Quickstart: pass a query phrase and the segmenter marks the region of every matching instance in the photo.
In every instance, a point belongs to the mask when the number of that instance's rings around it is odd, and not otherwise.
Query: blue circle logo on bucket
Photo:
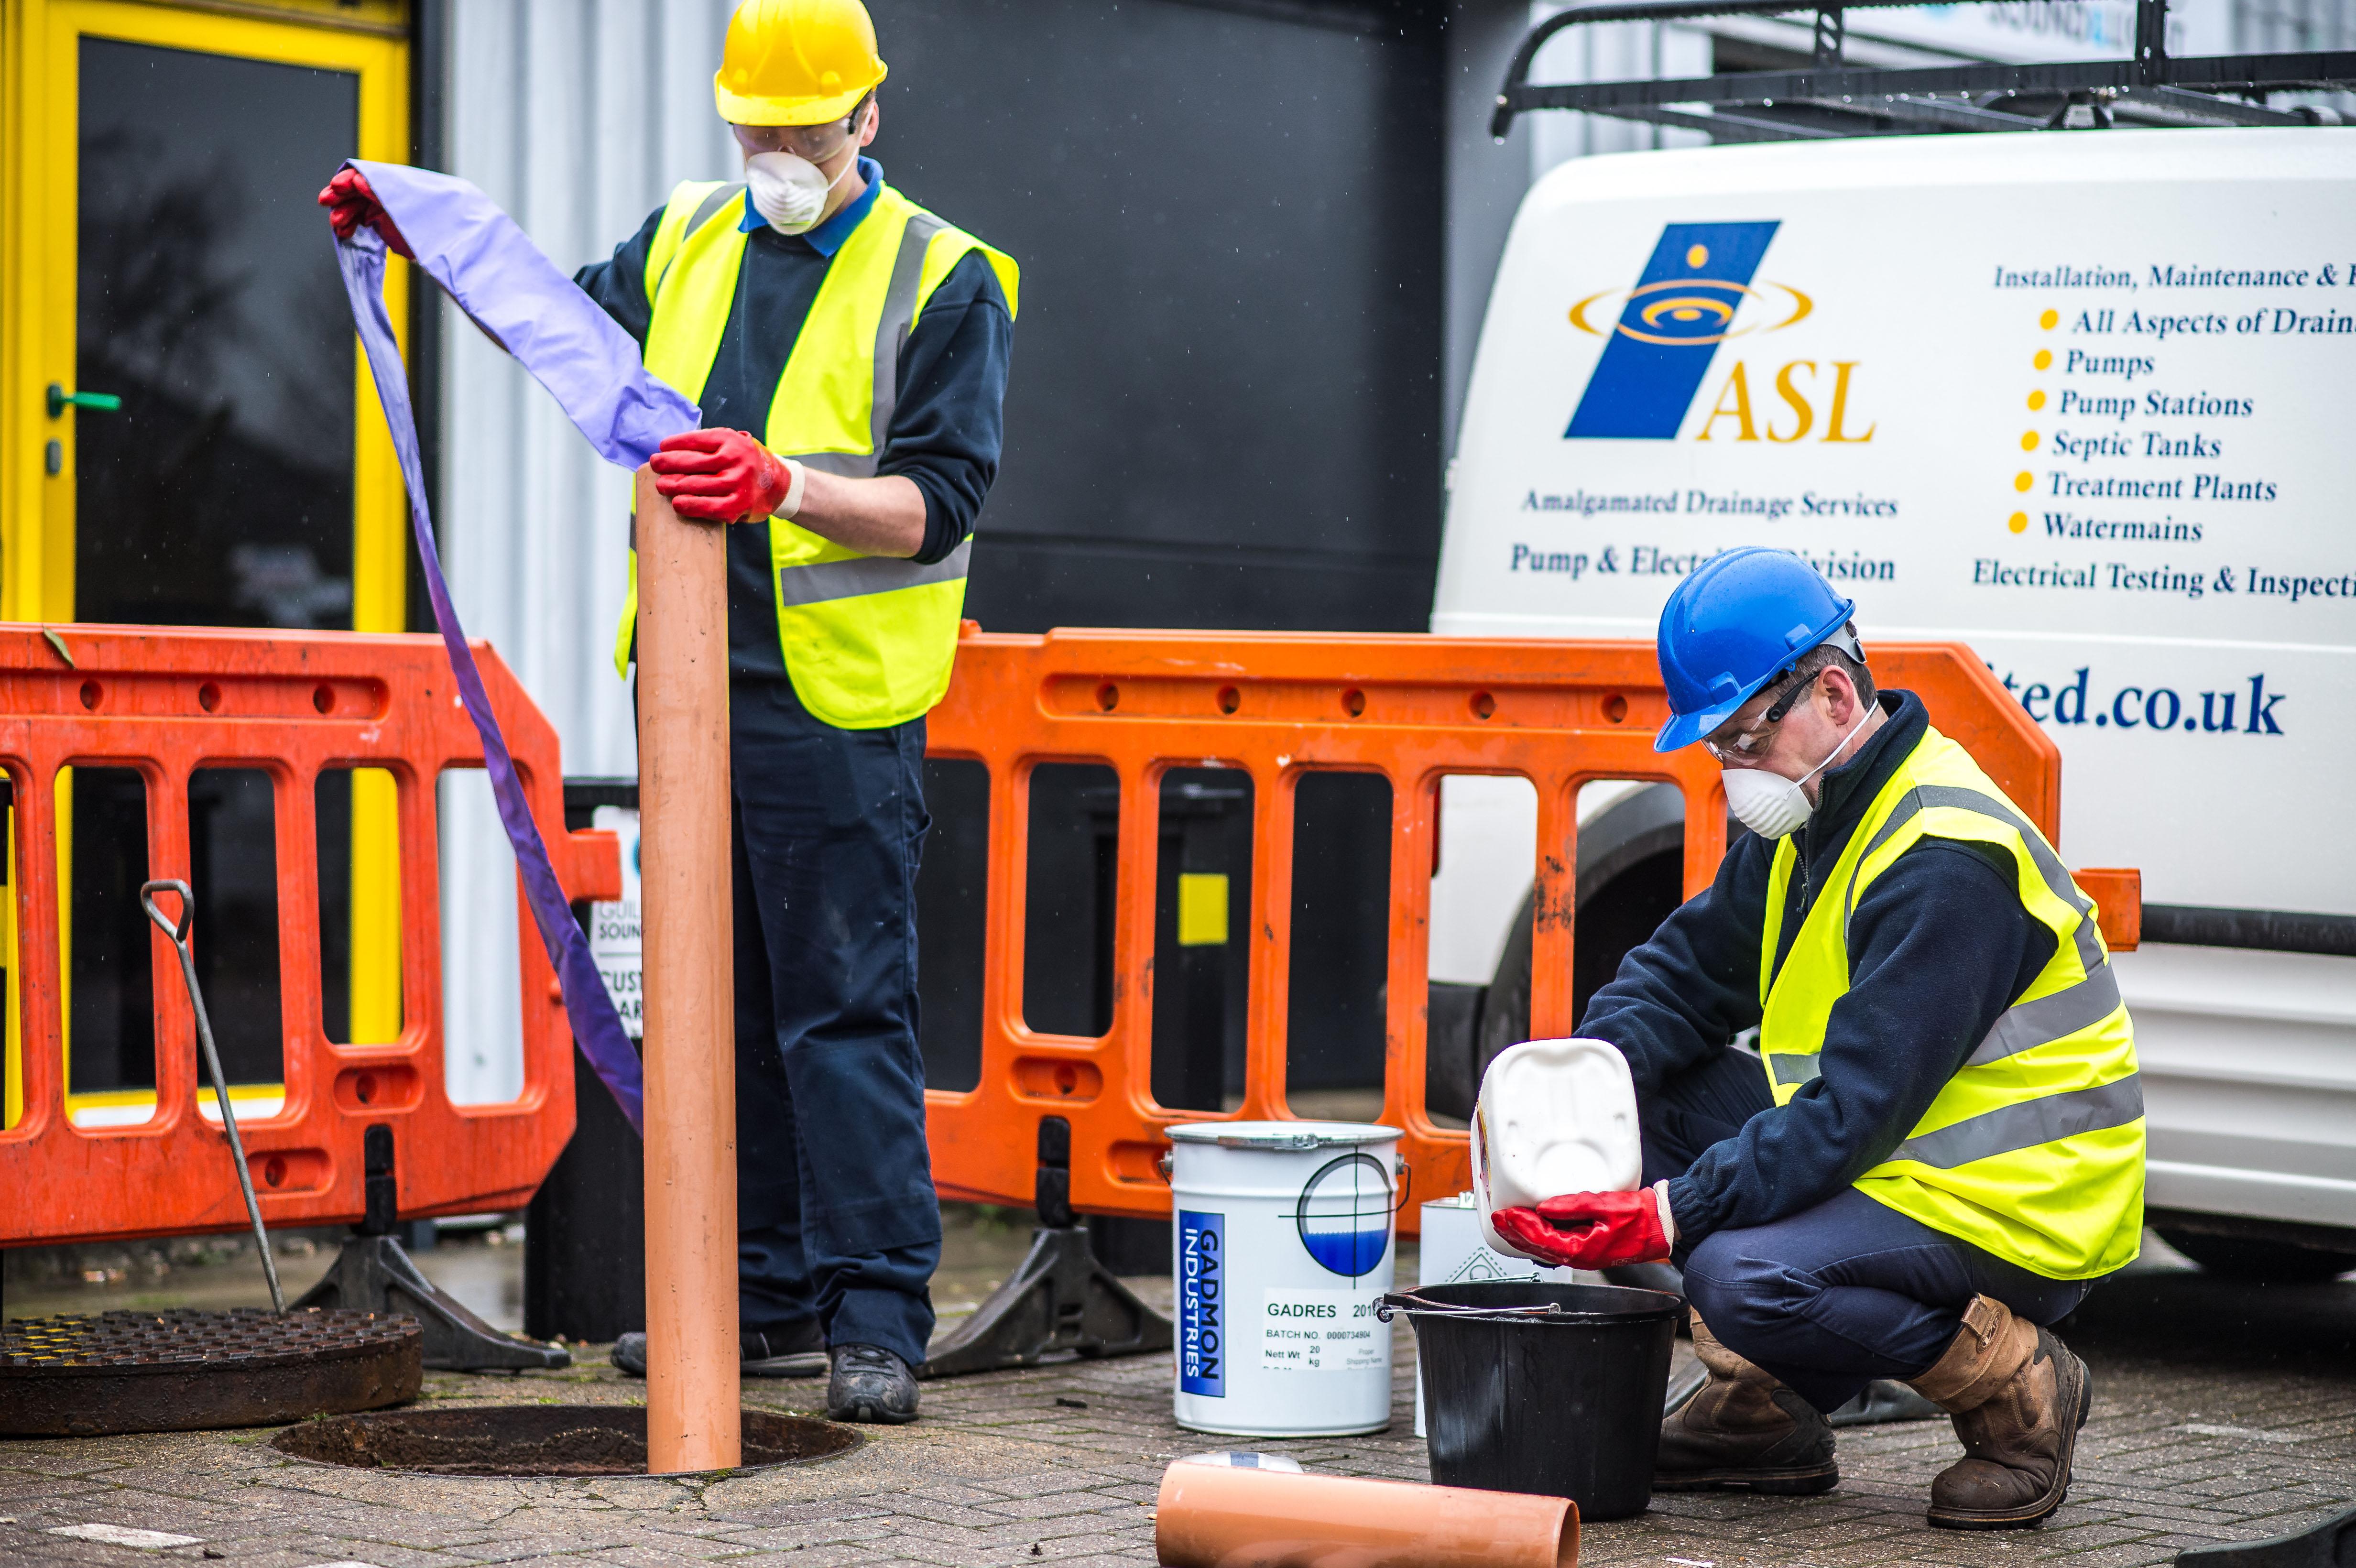
[[[1301,1190],[1295,1216],[1301,1239],[1312,1257],[1328,1272],[1355,1278],[1373,1271],[1387,1253],[1392,1221],[1392,1187],[1382,1162],[1362,1152],[1333,1159],[1317,1170]]]

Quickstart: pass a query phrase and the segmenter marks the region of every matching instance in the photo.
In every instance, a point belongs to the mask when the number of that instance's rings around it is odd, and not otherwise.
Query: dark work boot
[[[740,1375],[747,1377],[815,1377],[828,1371],[828,1356],[823,1336],[814,1320],[791,1329],[744,1332],[740,1335]],[[647,1370],[647,1336],[642,1332],[629,1332],[619,1337],[610,1356],[614,1365],[631,1376],[644,1377]]]
[[[827,1413],[832,1420],[867,1424],[905,1424],[917,1419],[919,1392],[916,1381],[908,1364],[893,1352],[878,1347],[854,1344],[831,1347],[831,1373],[828,1389]]]
[[[1744,1489],[1764,1493],[1807,1495],[1830,1490],[1838,1481],[1833,1431],[1815,1407],[1768,1372],[1722,1345],[1697,1313],[1691,1317],[1695,1349],[1708,1372],[1708,1381],[1681,1408],[1663,1421],[1654,1486],[1661,1491]]]
[[[2084,1364],[2047,1330],[2016,1316],[2001,1303],[1983,1294],[1969,1304],[1961,1331],[1937,1363],[1911,1381],[1915,1390],[1947,1412],[1966,1455],[1934,1479],[1926,1519],[1933,1526],[1965,1531],[2036,1526],[2057,1510],[2068,1495],[2074,1443],[2091,1406],[2091,1377]]]

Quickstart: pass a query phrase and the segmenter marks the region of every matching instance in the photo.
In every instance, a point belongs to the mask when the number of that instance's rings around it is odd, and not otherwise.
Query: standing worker
[[[861,0],[747,0],[731,18],[713,91],[745,159],[743,184],[684,183],[607,261],[583,268],[574,280],[641,344],[647,368],[701,405],[704,428],[668,439],[651,461],[658,488],[681,517],[731,525],[728,554],[740,1304],[745,1375],[829,1376],[828,1413],[838,1421],[903,1423],[916,1419],[941,1235],[928,1157],[918,1043],[915,886],[927,817],[922,796],[925,718],[950,680],[975,517],[997,473],[1018,276],[1014,262],[890,188],[872,158],[885,65]],[[637,615],[635,555],[616,664],[627,670]],[[614,1362],[643,1376],[646,1336],[623,1335]],[[360,184],[339,226],[378,216]]]
[[[1592,999],[1580,1030],[1624,1054],[1637,1088],[1646,1189],[1568,1195],[1495,1215],[1497,1230],[1535,1256],[1587,1268],[1673,1258],[1681,1266],[1708,1384],[1663,1425],[1655,1487],[1816,1494],[1837,1483],[1829,1413],[1877,1378],[1900,1378],[1949,1413],[1966,1454],[1933,1481],[1928,1522],[1958,1530],[2033,1526],[2062,1505],[2092,1393],[2087,1368],[2049,1330],[2102,1278],[2136,1257],[2142,1217],[2145,1122],[2131,1028],[2088,900],[2035,827],[1907,691],[1875,691],[1846,601],[1811,567],[1784,551],[1745,548],[1714,558],[1676,587],[1661,618],[1657,650],[1671,711],[1655,750],[1703,742],[1721,765],[1729,809],[1752,831],[1729,848],[1711,887],[1676,911]],[[1758,1055],[1730,1048],[1736,1034],[1757,1028]]]

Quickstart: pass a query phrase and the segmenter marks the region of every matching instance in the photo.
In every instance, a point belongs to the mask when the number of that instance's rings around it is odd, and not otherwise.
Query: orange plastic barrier
[[[1246,1087],[1237,1119],[1284,1119],[1295,788],[1305,773],[1323,769],[1382,773],[1393,788],[1385,1123],[1401,1127],[1416,1197],[1452,1194],[1470,1185],[1465,1134],[1435,1125],[1424,1108],[1427,924],[1439,781],[1446,773],[1521,774],[1536,785],[1539,817],[1531,1029],[1537,1037],[1570,1034],[1578,788],[1592,780],[1665,780],[1686,797],[1685,882],[1688,897],[1708,884],[1724,851],[1725,805],[1717,764],[1698,747],[1660,755],[1650,743],[1667,709],[1649,642],[1494,641],[1410,636],[1063,631],[1034,637],[968,631],[948,697],[929,718],[930,755],[981,762],[991,777],[980,1083],[971,1092],[929,1093],[933,1175],[943,1196],[1024,1205],[1032,1200],[1038,1121],[1052,1115],[1071,1123],[1071,1200],[1084,1211],[1166,1217],[1170,1192],[1157,1168],[1169,1124],[1216,1118],[1158,1107],[1150,1092],[1160,780],[1171,767],[1224,767],[1251,774],[1254,819]],[[1022,1008],[1030,771],[1040,763],[1101,763],[1119,776],[1112,1027],[1101,1040],[1042,1034],[1026,1027]],[[1882,683],[1920,693],[1942,731],[1962,743],[2051,838],[2058,831],[2060,753],[1965,645],[1875,643],[1869,656]],[[1412,1232],[1419,1211],[1410,1201],[1399,1222]]]
[[[528,911],[519,906],[524,1093],[508,1104],[454,1106],[444,1095],[434,781],[442,769],[482,765],[480,741],[458,699],[437,636],[192,631],[79,625],[59,629],[72,665],[39,627],[0,626],[0,761],[13,783],[18,965],[9,988],[22,1013],[24,1115],[0,1140],[0,1243],[62,1242],[233,1230],[246,1222],[223,1132],[197,1115],[194,1025],[173,949],[159,936],[151,944],[157,1104],[153,1120],[134,1127],[75,1127],[63,1108],[55,784],[59,768],[77,764],[137,768],[146,783],[149,877],[189,877],[188,775],[204,763],[267,770],[273,785],[285,1102],[276,1115],[239,1117],[263,1214],[272,1226],[354,1222],[364,1215],[362,1132],[375,1123],[394,1128],[401,1214],[417,1217],[519,1206],[530,1196],[571,1136],[574,1117],[571,1038],[556,984]],[[387,769],[398,790],[403,1031],[395,1044],[339,1045],[324,1038],[314,793],[323,768]],[[612,834],[564,831],[557,736],[493,651],[476,644],[485,680],[559,877],[573,898],[618,898],[621,869]]]

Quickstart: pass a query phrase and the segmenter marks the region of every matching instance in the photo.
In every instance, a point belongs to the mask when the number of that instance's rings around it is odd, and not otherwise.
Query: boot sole
[[[1745,1490],[1762,1494],[1799,1496],[1816,1495],[1835,1488],[1839,1479],[1837,1463],[1784,1468],[1733,1468],[1654,1476],[1653,1490],[1672,1492],[1693,1491]]]
[[[2035,1501],[2014,1509],[1987,1512],[1942,1509],[1934,1506],[1926,1511],[1926,1520],[1932,1527],[1959,1531],[1985,1531],[2030,1528],[2040,1524],[2065,1503],[2072,1479],[2075,1440],[2091,1413],[2092,1374],[2082,1360],[2065,1349],[2076,1370],[2079,1385],[2076,1418],[2064,1435],[2057,1466],[2058,1484]]]

